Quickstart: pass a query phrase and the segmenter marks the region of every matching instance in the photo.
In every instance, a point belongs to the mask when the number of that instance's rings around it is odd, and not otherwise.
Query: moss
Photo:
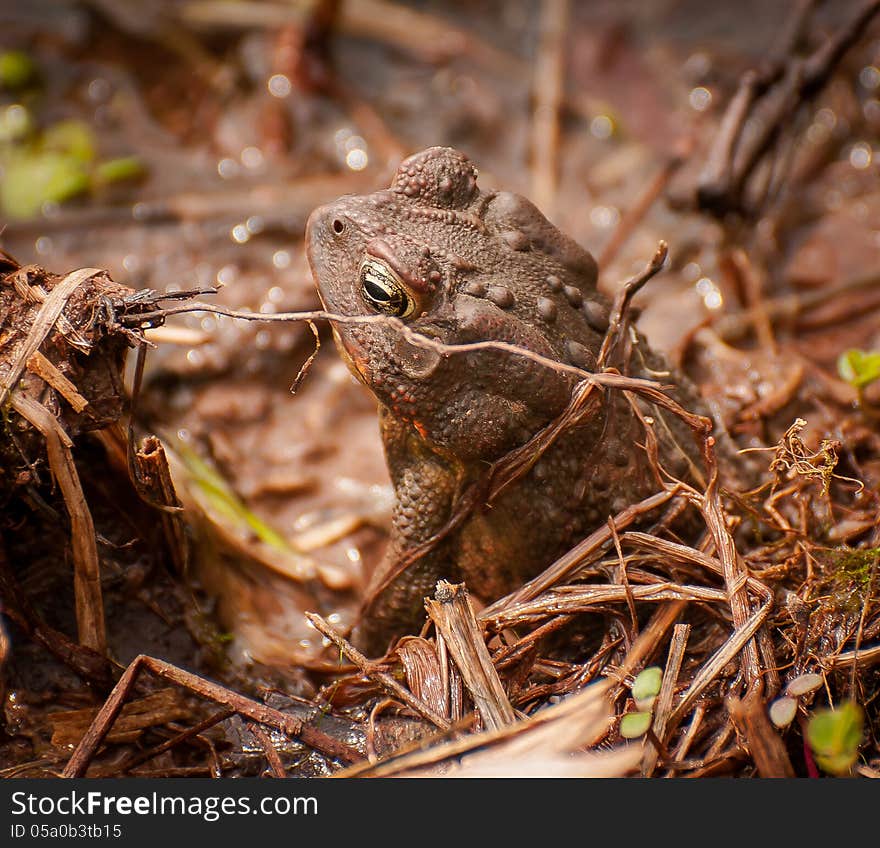
[[[825,567],[825,574],[818,587],[828,595],[823,606],[840,614],[857,615],[868,598],[877,564],[880,560],[880,548],[857,549],[842,546],[824,552],[819,558]]]
[[[880,547],[863,549],[856,549],[843,546],[827,552],[827,563],[830,568],[830,575],[837,585],[843,584],[856,585],[860,588],[867,589],[872,579],[875,568],[880,560]]]

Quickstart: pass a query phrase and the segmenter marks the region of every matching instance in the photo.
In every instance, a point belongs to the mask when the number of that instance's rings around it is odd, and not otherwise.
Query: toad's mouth
[[[366,385],[370,386],[367,377],[369,370],[366,359],[362,356],[358,355],[360,351],[357,343],[350,339],[343,336],[336,327],[332,327],[332,331],[335,343],[340,355],[353,375]]]

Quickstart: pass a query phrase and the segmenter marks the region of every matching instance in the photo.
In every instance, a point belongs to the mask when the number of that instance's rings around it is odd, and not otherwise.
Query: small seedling
[[[631,687],[631,692],[637,711],[622,716],[619,732],[622,738],[631,739],[641,737],[650,729],[653,716],[652,711],[653,705],[660,690],[662,681],[662,669],[656,665],[645,669],[635,678]]]
[[[841,378],[856,389],[858,405],[864,410],[868,407],[864,391],[866,387],[880,378],[880,351],[865,351],[857,349],[849,349],[840,355],[837,362],[838,372]]]
[[[817,763],[826,772],[836,775],[847,775],[858,758],[858,749],[862,740],[864,719],[861,707],[853,701],[845,701],[835,709],[824,709],[816,712],[810,719],[807,730],[807,738]]]
[[[660,691],[662,680],[662,669],[658,666],[654,666],[644,669],[635,679],[630,689],[638,710],[649,710]]]
[[[626,714],[622,717],[619,730],[620,736],[626,739],[634,739],[642,736],[649,730],[652,720],[652,713],[639,711]]]
[[[841,354],[837,361],[838,371],[841,378],[857,389],[862,389],[880,378],[880,351],[865,351],[857,349],[849,349]]]

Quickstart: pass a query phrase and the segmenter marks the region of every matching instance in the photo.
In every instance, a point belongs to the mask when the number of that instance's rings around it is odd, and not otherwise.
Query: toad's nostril
[[[338,218],[334,218],[331,225],[334,232],[338,235],[342,234],[345,229],[345,222]]]

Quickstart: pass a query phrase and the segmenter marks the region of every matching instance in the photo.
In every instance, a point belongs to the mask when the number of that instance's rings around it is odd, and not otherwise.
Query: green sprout
[[[640,711],[628,713],[622,717],[619,730],[620,736],[626,739],[632,739],[641,737],[649,730],[652,720],[652,716],[651,712]]]
[[[853,701],[845,701],[835,709],[825,709],[816,711],[809,721],[807,729],[807,738],[811,749],[820,768],[833,775],[844,775],[849,774],[858,757],[858,749],[862,740],[864,719],[861,707]]]
[[[199,490],[215,512],[229,521],[231,525],[241,531],[246,529],[268,546],[283,551],[294,551],[285,538],[247,508],[234,492],[229,484],[215,468],[203,459],[192,448],[180,443],[177,448],[194,484]]]
[[[658,666],[652,666],[643,670],[635,679],[631,688],[632,696],[639,710],[650,709],[656,697],[660,691],[662,680],[662,669]]]
[[[662,669],[658,666],[652,666],[645,669],[636,676],[631,687],[631,693],[635,703],[636,711],[624,715],[621,719],[619,731],[622,738],[631,739],[640,737],[647,733],[651,726],[653,716],[652,709],[662,683]]]
[[[880,351],[866,351],[853,348],[845,351],[839,356],[837,363],[838,373],[841,378],[855,388],[860,406],[865,407],[864,389],[872,383],[880,379]]]

